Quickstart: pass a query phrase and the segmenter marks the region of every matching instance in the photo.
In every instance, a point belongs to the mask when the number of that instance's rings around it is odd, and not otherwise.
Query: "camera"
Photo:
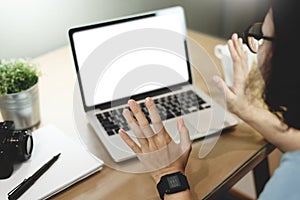
[[[10,177],[13,171],[13,167],[14,163],[23,161],[28,160],[31,156],[32,151],[33,147],[33,141],[31,131],[27,130],[15,130],[14,123],[13,121],[5,121],[0,123],[0,179],[5,179]]]

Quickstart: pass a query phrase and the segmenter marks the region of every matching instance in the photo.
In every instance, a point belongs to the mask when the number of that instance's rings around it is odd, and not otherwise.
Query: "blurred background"
[[[234,32],[240,32],[253,22],[257,21],[261,21],[268,8],[270,0],[125,0],[49,0],[25,0],[21,1],[15,0],[0,0],[0,58],[8,58],[27,57],[32,58],[68,44],[67,32],[70,27],[88,23],[98,22],[104,20],[156,9],[179,5],[183,6],[185,10],[187,23],[188,28],[194,30],[222,38],[227,39]]]

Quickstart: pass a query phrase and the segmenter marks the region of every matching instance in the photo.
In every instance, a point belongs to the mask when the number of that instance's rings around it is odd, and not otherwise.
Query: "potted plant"
[[[0,60],[0,107],[1,113],[3,120],[9,120],[14,121],[15,128],[20,130],[30,128],[38,124],[40,121],[39,98],[38,85],[39,74],[37,68],[37,64],[33,63],[28,60],[24,59],[13,59],[9,60]]]

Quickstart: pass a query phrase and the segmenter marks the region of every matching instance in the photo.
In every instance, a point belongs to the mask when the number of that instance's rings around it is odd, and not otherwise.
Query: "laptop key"
[[[114,134],[114,132],[110,130],[109,130],[107,131],[106,131],[109,136],[115,135]]]

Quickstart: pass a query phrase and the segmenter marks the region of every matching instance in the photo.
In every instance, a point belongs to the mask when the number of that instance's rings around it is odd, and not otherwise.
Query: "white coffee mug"
[[[231,87],[233,84],[233,64],[232,60],[227,43],[226,45],[219,44],[215,46],[214,50],[215,56],[221,60],[221,64],[223,69],[225,81],[228,86]],[[250,71],[251,68],[253,64],[253,62],[255,58],[255,54],[254,54],[248,49],[247,45],[244,44],[243,47],[244,51],[246,51],[248,55],[248,70]]]

